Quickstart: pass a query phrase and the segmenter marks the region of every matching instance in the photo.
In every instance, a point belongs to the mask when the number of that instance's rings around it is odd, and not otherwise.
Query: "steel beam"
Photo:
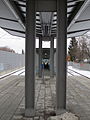
[[[54,37],[51,37],[50,48],[50,77],[54,77]]]
[[[34,91],[35,87],[35,20],[36,22],[35,18],[36,20],[35,4],[35,0],[27,0],[26,2],[27,6],[26,11],[26,55],[25,60],[26,58],[25,67],[25,116],[34,116],[34,107],[35,93],[35,89]]]
[[[66,55],[67,51],[66,53],[67,47],[67,23],[66,25],[67,21],[67,0],[57,0],[57,48],[56,53],[57,65],[56,70],[57,68],[56,73],[56,112],[57,114],[61,114],[65,111],[66,107]]]
[[[81,2],[83,2],[83,3],[81,7],[77,12],[78,13],[74,15],[72,20],[68,26],[67,29],[68,30],[73,26],[78,19],[79,17],[84,11],[90,3],[90,0],[86,0]]]
[[[56,0],[36,0],[36,11],[41,12],[52,12],[56,11]]]
[[[11,11],[16,18],[17,20],[23,28],[25,31],[25,22],[23,17],[20,12],[15,5],[12,0],[3,0],[3,1],[6,5]]]
[[[39,37],[39,77],[42,77],[42,66],[41,68],[42,62],[42,37]]]

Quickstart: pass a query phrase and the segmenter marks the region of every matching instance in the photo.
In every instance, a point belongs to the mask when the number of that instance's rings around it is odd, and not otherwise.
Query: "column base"
[[[53,77],[51,74],[50,78],[54,78],[54,74]]]
[[[43,77],[39,75],[38,77],[41,78]]]
[[[56,111],[56,115],[60,115],[66,113],[68,111],[65,109],[57,109]]]
[[[25,112],[25,116],[27,117],[31,117],[35,116],[35,110],[33,109],[26,109]]]

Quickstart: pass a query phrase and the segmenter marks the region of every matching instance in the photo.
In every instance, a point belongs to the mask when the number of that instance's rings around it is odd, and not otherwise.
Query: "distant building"
[[[10,52],[15,53],[15,51],[14,50],[7,47],[0,47],[0,50]]]

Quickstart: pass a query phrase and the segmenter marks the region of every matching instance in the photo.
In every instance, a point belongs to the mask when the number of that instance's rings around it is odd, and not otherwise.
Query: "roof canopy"
[[[8,32],[13,35],[24,37],[25,37],[25,26],[26,8],[26,0],[0,0],[0,24],[1,28],[5,29]],[[68,34],[67,35],[68,37],[72,37],[82,35],[89,31],[90,29],[90,0],[67,0],[67,30]],[[36,34],[37,36],[42,35],[44,36],[46,33],[48,36],[52,35],[56,36],[57,20],[56,4],[56,0],[36,0]]]

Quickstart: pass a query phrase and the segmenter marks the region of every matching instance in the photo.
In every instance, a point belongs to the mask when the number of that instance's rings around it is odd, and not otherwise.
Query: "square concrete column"
[[[67,0],[57,0],[57,48],[56,53],[57,51],[56,60],[57,58],[56,62],[57,60],[56,75],[56,111],[57,109],[56,113],[59,114],[63,113],[66,108],[66,68],[67,70],[66,65],[66,57],[67,51],[66,53],[67,49]]]
[[[54,77],[54,37],[51,37],[50,46],[50,77]]]
[[[42,63],[42,37],[40,35],[39,40],[39,77],[42,77],[42,65],[41,67]]]
[[[26,0],[26,49],[25,64],[25,115],[28,116],[34,116],[34,105],[35,89],[34,91],[35,87],[35,20],[36,22],[35,18],[36,20],[35,4],[35,0]]]

